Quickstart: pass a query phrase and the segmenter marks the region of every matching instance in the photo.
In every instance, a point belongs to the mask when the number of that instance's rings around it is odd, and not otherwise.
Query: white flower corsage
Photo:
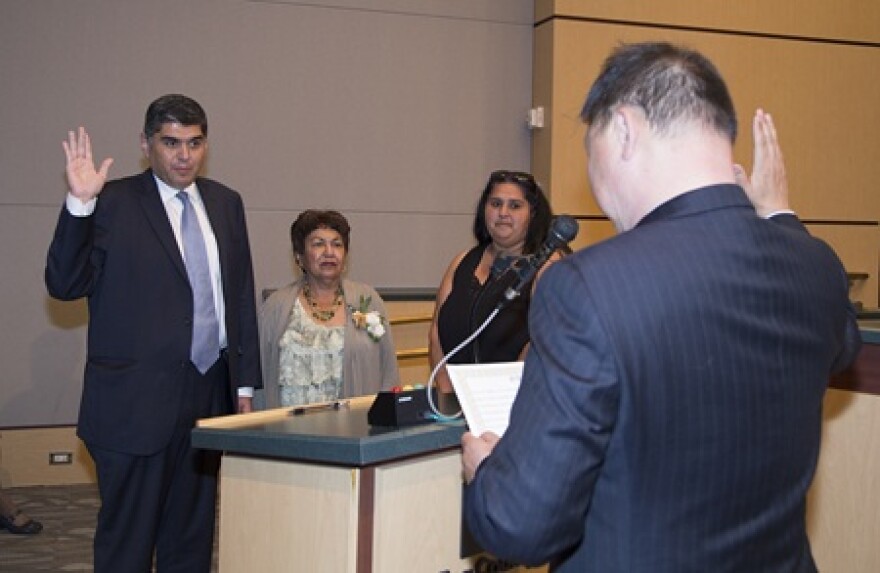
[[[378,341],[385,333],[384,319],[376,310],[369,310],[369,306],[372,298],[361,295],[358,309],[351,308],[353,322],[357,328],[364,329],[373,341]]]

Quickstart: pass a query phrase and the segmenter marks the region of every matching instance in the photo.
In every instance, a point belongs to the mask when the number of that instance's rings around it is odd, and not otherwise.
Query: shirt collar
[[[179,190],[173,188],[159,178],[154,174],[153,176],[156,183],[163,203],[167,203],[171,199],[176,197],[179,192]],[[195,181],[191,185],[183,190],[189,194],[191,202],[197,202],[201,203],[201,199]]]

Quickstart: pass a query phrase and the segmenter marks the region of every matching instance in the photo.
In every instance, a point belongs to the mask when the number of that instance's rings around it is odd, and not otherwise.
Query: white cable
[[[440,412],[434,403],[431,392],[435,378],[440,369],[446,364],[449,359],[479,335],[495,317],[501,309],[496,307],[483,323],[467,338],[442,358],[434,368],[430,376],[426,385],[426,394],[428,403],[432,411],[439,421],[451,421],[459,418],[462,414],[461,410],[452,415],[447,415]]]

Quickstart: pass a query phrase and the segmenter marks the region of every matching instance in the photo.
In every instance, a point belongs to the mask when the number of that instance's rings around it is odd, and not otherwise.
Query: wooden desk
[[[863,347],[856,362],[850,369],[832,378],[824,400],[822,446],[816,475],[808,496],[807,523],[811,545],[818,568],[824,573],[872,573],[880,570],[880,546],[876,541],[876,532],[880,527],[880,452],[877,445],[880,441],[880,330],[865,322],[862,331]]]
[[[298,571],[367,573],[460,572],[474,570],[479,557],[461,558],[461,499],[460,438],[465,429],[463,422],[425,424],[401,429],[369,427],[365,414],[373,398],[354,399],[350,407],[290,415],[290,408],[206,420],[191,434],[195,447],[224,451],[220,481],[220,569],[222,573],[265,573]]]

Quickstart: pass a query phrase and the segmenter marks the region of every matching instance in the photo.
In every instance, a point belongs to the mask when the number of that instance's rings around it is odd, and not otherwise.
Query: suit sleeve
[[[532,341],[525,365],[522,383],[511,413],[510,426],[493,452],[480,466],[474,479],[465,491],[465,515],[471,531],[484,548],[496,555],[534,566],[561,554],[579,542],[582,536],[585,517],[616,419],[619,400],[619,380],[610,342],[594,312],[594,305],[582,278],[574,266],[563,261],[550,268],[540,282],[532,302],[530,320]]]
[[[238,349],[239,357],[237,372],[231,373],[234,387],[249,386],[256,388],[263,388],[262,380],[254,278],[244,207],[240,197],[236,195],[235,220],[234,228],[237,230],[235,244],[237,250],[234,267],[234,272],[240,273],[239,279],[236,283],[239,291],[230,294],[237,298],[235,306],[238,313],[237,322],[239,328],[238,339]]]
[[[857,321],[857,313],[854,306],[848,301],[846,311],[846,319],[839,352],[832,366],[831,374],[837,374],[849,367],[855,360],[861,348],[861,336]],[[770,220],[787,228],[801,231],[809,235],[808,230],[795,214],[783,213],[770,218]],[[841,263],[841,280],[846,293],[850,289],[845,271]],[[833,251],[829,245],[828,249]]]
[[[68,212],[66,208],[62,208],[48,253],[45,271],[45,281],[49,295],[61,300],[73,300],[90,295],[99,275],[99,261],[92,256],[93,252],[95,225],[95,216],[75,217]]]

